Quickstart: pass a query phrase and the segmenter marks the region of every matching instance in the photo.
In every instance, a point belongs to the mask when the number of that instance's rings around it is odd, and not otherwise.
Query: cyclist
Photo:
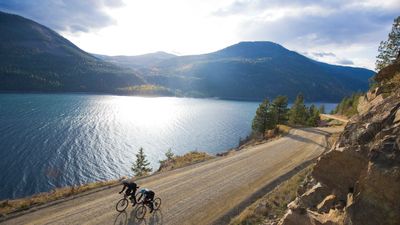
[[[144,188],[140,190],[141,195],[140,195],[138,200],[139,202],[142,197],[144,198],[143,203],[148,205],[150,209],[150,213],[152,213],[154,209],[153,201],[154,199],[155,193],[153,191],[146,188]]]
[[[133,200],[133,205],[137,204],[136,203],[135,193],[139,187],[135,182],[134,182],[126,179],[122,181],[123,187],[123,189],[118,193],[120,194],[126,189],[127,189],[125,193],[127,196],[131,196],[129,198],[132,202]]]

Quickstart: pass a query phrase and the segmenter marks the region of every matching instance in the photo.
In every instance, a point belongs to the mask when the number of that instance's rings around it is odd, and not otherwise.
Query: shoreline
[[[56,188],[46,192],[41,192],[23,197],[12,199],[4,199],[0,200],[0,221],[9,215],[23,211],[29,211],[31,208],[38,207],[60,201],[67,200],[86,193],[90,193],[98,189],[103,189],[119,185],[122,179],[131,179],[134,177],[123,177],[113,180],[97,181],[88,183],[78,186],[67,186]],[[291,128],[281,132],[277,136],[272,138],[259,140],[251,139],[248,140],[241,145],[234,148],[227,149],[218,153],[210,155],[210,154],[204,152],[190,151],[181,156],[179,155],[176,157],[181,157],[194,152],[200,153],[204,153],[210,157],[203,160],[197,161],[169,169],[160,171],[161,165],[156,171],[149,175],[135,178],[137,180],[167,172],[176,170],[195,165],[207,161],[212,160],[216,158],[225,157],[240,151],[246,150],[247,148],[267,143],[282,138],[289,132]],[[8,205],[12,206],[13,204],[16,205],[15,209],[4,213],[4,209]],[[79,189],[83,189],[80,192]],[[44,198],[44,201],[40,200]]]
[[[263,101],[263,98],[252,98],[230,97],[201,97],[187,96],[165,95],[129,95],[119,94],[111,92],[85,92],[63,91],[10,91],[0,90],[0,94],[41,94],[58,95],[62,94],[69,95],[90,95],[113,96],[137,97],[150,98],[177,98],[198,99],[202,99],[217,100],[228,101],[251,102],[255,102],[259,103]],[[324,101],[322,100],[317,100],[313,101],[308,101],[304,103],[309,104],[339,104],[340,100],[335,101],[329,100]],[[294,102],[289,102],[290,105]]]

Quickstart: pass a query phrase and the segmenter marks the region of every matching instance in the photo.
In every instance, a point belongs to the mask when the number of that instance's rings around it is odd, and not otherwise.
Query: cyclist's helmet
[[[129,183],[127,179],[123,179],[125,180],[122,180],[122,184],[127,185]]]
[[[148,192],[148,189],[144,188],[143,187],[140,191],[140,193],[144,194],[147,190]]]

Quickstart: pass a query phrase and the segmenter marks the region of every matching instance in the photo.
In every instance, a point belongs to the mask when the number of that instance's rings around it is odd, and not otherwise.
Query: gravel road
[[[134,208],[129,206],[125,213],[118,213],[115,209],[115,203],[122,197],[118,193],[122,187],[114,187],[73,199],[64,201],[58,204],[40,209],[3,222],[2,224],[114,224],[122,225],[127,224],[217,224],[225,224],[230,214],[235,213],[235,209],[242,205],[268,185],[275,185],[276,180],[303,163],[320,155],[326,148],[326,137],[329,133],[338,132],[338,128],[308,128],[306,129],[294,129],[285,137],[246,149],[224,157],[218,157],[212,160],[187,167],[152,176],[139,180],[138,184],[142,187],[147,187],[155,191],[158,196],[163,200],[160,210],[152,214],[148,213],[143,221],[137,221],[134,216]]]

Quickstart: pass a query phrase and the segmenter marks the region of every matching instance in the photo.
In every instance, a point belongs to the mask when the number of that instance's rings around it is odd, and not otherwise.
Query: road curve
[[[318,129],[308,128],[306,129],[294,129],[286,136],[277,140],[243,150],[228,156],[221,157],[202,163],[156,175],[138,181],[139,185],[154,190],[163,200],[161,210],[151,215],[147,214],[145,220],[137,221],[134,217],[134,209],[130,206],[125,213],[116,213],[115,204],[120,197],[117,192],[121,190],[119,186],[97,192],[73,199],[4,221],[2,224],[114,224],[122,225],[127,224],[214,224],[219,219],[259,190],[304,162],[320,155],[326,149],[326,136],[331,132],[338,132],[337,128],[324,128]]]
[[[325,114],[321,114],[319,115],[323,118],[326,118],[340,121],[341,122],[346,123],[350,120],[346,118],[346,116],[337,115]]]

